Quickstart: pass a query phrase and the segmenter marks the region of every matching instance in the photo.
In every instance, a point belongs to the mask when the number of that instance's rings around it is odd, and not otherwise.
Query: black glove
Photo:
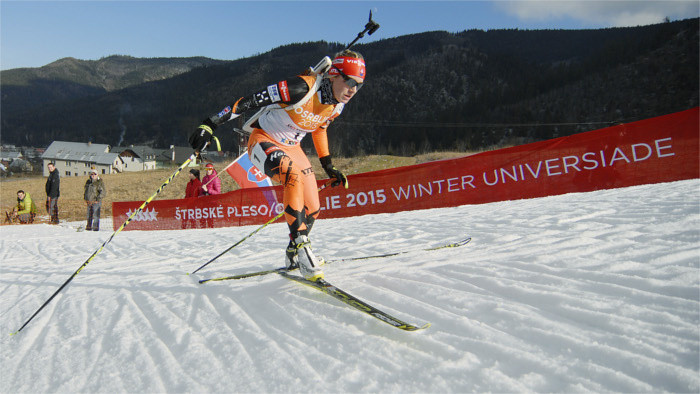
[[[346,176],[332,164],[331,160],[331,156],[326,156],[319,159],[321,163],[323,168],[329,177],[329,178],[333,178],[336,180],[330,186],[335,187],[342,184],[347,190],[348,186],[348,181]]]
[[[205,149],[213,139],[213,134],[216,127],[209,119],[206,119],[189,138],[189,142],[191,147],[199,152]]]

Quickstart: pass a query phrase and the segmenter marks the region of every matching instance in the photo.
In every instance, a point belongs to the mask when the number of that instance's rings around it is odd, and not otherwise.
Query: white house
[[[101,174],[121,173],[124,169],[124,162],[118,153],[110,153],[110,146],[106,144],[81,143],[77,142],[54,141],[46,150],[41,157],[43,162],[43,172],[44,176],[48,176],[47,163],[54,162],[59,173],[62,177],[69,176],[87,176],[90,170],[94,168]]]
[[[22,159],[24,158],[21,152],[19,151],[9,151],[2,149],[0,149],[0,160],[10,162],[17,159]]]
[[[158,153],[148,146],[137,146],[131,145],[127,147],[116,147],[111,149],[111,152],[119,154],[124,164],[124,171],[132,172],[133,171],[143,171],[156,169],[156,157]]]

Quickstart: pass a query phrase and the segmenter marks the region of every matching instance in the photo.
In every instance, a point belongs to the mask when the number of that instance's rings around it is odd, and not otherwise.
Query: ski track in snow
[[[429,329],[406,333],[358,311],[318,291],[274,275],[199,285],[197,280],[279,267],[287,239],[285,225],[273,224],[194,275],[186,275],[258,227],[142,232],[122,231],[19,334],[10,337],[110,235],[111,221],[106,219],[101,232],[75,232],[78,223],[58,225],[1,226],[0,249],[0,386],[8,393],[63,392],[470,392],[700,392],[700,179],[662,184],[489,204],[318,221],[311,237],[316,251],[330,260],[430,247],[472,236],[467,246],[367,260],[338,262],[325,266],[327,280],[363,300],[403,320],[416,324],[433,323]]]

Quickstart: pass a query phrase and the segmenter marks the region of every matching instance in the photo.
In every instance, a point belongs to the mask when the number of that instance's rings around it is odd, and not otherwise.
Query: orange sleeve
[[[328,141],[327,132],[325,128],[319,128],[312,133],[312,137],[314,144],[315,148],[319,158],[329,156],[330,154],[328,145]]]

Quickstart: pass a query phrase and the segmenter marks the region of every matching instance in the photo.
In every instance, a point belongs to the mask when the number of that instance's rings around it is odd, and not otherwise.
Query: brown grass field
[[[111,203],[115,201],[144,201],[154,193],[157,189],[175,170],[177,166],[170,168],[141,172],[127,172],[119,174],[101,175],[108,193],[102,205],[102,218],[111,217],[112,213]],[[417,164],[430,161],[467,156],[468,152],[437,152],[411,157],[405,157],[381,155],[375,155],[358,158],[334,158],[333,163],[347,175]],[[49,219],[45,207],[46,196],[45,191],[46,177],[34,175],[3,178],[0,182],[0,207],[3,212],[10,211],[16,204],[16,192],[21,189],[30,194],[38,209],[36,223],[47,223]],[[59,221],[80,221],[86,219],[86,205],[83,199],[84,187],[87,176],[67,177],[62,176],[60,185],[59,214]],[[186,184],[189,179],[189,168],[185,168],[154,200],[183,198]],[[227,173],[223,172],[220,175],[223,193],[238,189],[237,185]],[[327,177],[316,157],[309,156],[318,179],[323,179]],[[204,174],[203,164],[196,167]],[[217,171],[223,168],[223,164],[216,167]]]

